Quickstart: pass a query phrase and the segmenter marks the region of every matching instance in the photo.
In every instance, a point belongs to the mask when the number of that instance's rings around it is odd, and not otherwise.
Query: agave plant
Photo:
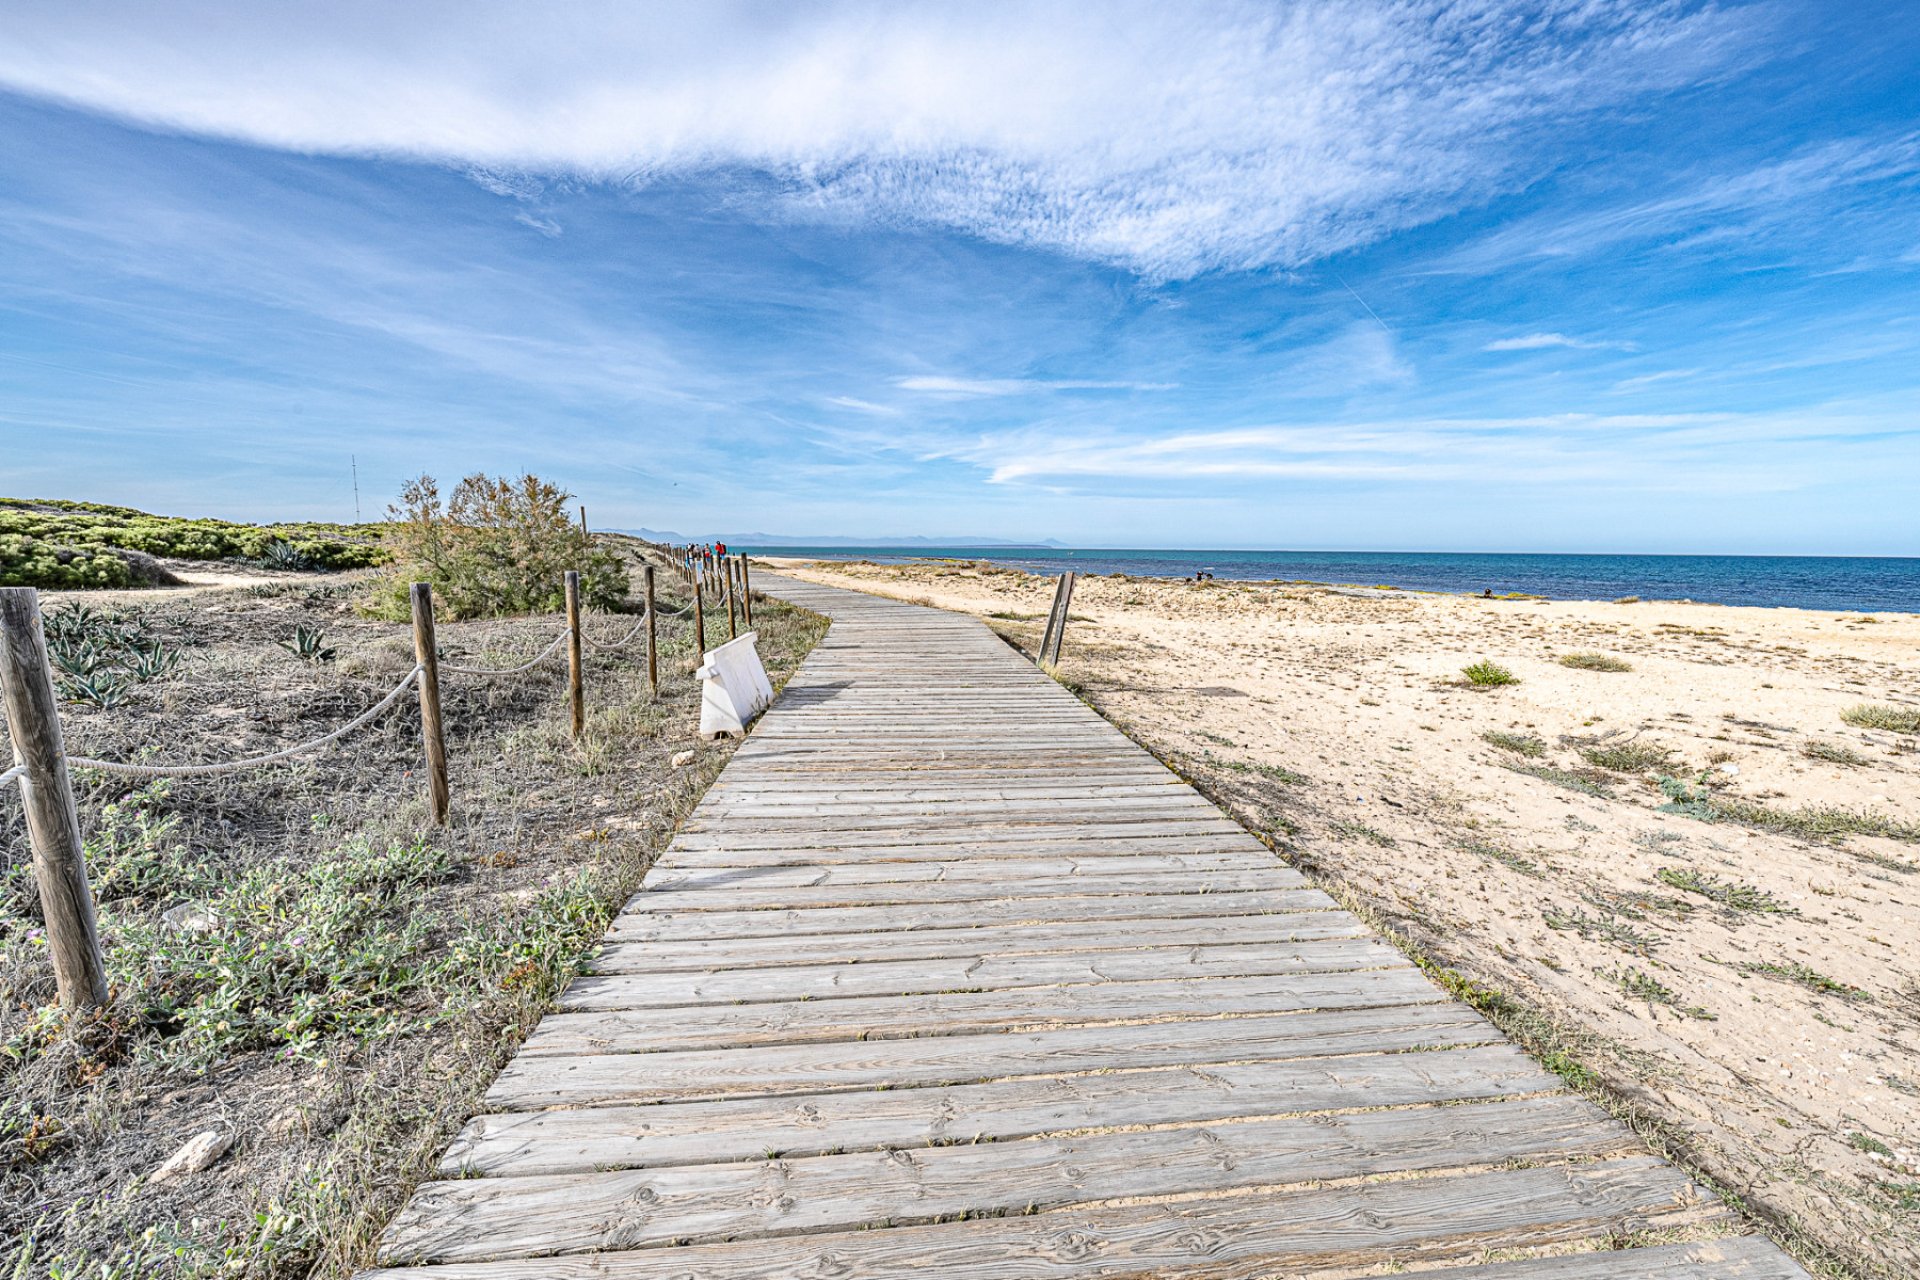
[[[63,691],[69,700],[91,704],[104,709],[118,705],[124,698],[129,686],[127,678],[118,671],[108,669],[99,671],[86,678],[70,678],[61,682]]]
[[[285,571],[310,571],[316,566],[308,555],[292,544],[282,539],[275,539],[266,545],[258,561],[263,567]]]
[[[120,703],[131,686],[172,675],[181,661],[180,651],[151,636],[145,623],[137,614],[103,611],[76,603],[52,609],[42,617],[49,655],[63,697],[107,708]]]
[[[136,682],[144,683],[171,675],[178,668],[182,656],[180,650],[167,648],[161,641],[153,641],[143,649],[129,651],[125,668]]]
[[[322,663],[332,661],[337,653],[333,647],[326,646],[321,631],[303,626],[298,626],[292,638],[281,642],[281,646],[287,649],[302,660],[312,663]]]

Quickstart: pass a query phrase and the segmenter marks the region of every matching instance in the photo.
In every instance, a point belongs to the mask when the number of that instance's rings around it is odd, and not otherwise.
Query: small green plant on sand
[[[1804,743],[1800,754],[1809,759],[1852,767],[1864,766],[1871,763],[1868,757],[1843,745],[1817,740]]]
[[[1920,734],[1920,707],[1910,707],[1881,704],[1860,704],[1842,711],[1841,716],[1842,721],[1857,727],[1882,730],[1905,734]]]
[[[1609,971],[1595,971],[1612,982],[1631,998],[1657,1005],[1664,1005],[1693,1018],[1705,1020],[1716,1020],[1715,1015],[1700,1006],[1686,1006],[1681,1003],[1678,994],[1652,975],[1631,966],[1619,966]]]
[[[1543,921],[1553,930],[1576,932],[1582,939],[1603,941],[1635,955],[1649,956],[1662,940],[1656,935],[1636,928],[1623,918],[1613,915],[1597,916],[1580,909],[1568,911],[1551,908],[1543,912]]]
[[[1379,847],[1390,848],[1396,847],[1397,843],[1394,838],[1356,820],[1339,819],[1331,823],[1331,828],[1335,834],[1346,838],[1362,840]]]
[[[1638,774],[1667,767],[1673,753],[1668,749],[1648,743],[1628,741],[1590,746],[1582,749],[1580,753],[1588,762],[1598,767],[1621,773]]]
[[[1713,874],[1691,868],[1667,867],[1656,871],[1656,878],[1667,886],[1704,897],[1723,906],[1736,910],[1772,914],[1797,915],[1798,911],[1770,893],[1755,886],[1727,880]]]
[[[1564,654],[1558,660],[1561,666],[1576,669],[1609,672],[1626,672],[1632,669],[1631,664],[1622,659],[1605,653],[1590,651],[1582,651]]]
[[[1818,843],[1836,843],[1852,835],[1874,836],[1906,843],[1920,843],[1920,822],[1908,822],[1880,811],[1815,805],[1791,809],[1774,808],[1759,802],[1721,794],[1708,789],[1704,776],[1693,784],[1662,775],[1656,782],[1668,801],[1659,810],[1710,822],[1725,821]]]
[[[1520,678],[1506,668],[1489,660],[1483,660],[1463,668],[1463,673],[1470,684],[1476,687],[1486,688],[1520,683]]]
[[[1833,979],[1800,962],[1747,962],[1738,966],[1742,972],[1795,984],[1817,993],[1855,1001],[1867,1001],[1872,998],[1865,990]]]
[[[1545,755],[1546,745],[1540,738],[1532,735],[1499,730],[1488,730],[1481,735],[1483,740],[1496,747],[1526,757],[1537,758]]]
[[[1542,762],[1524,762],[1502,761],[1501,766],[1509,770],[1537,778],[1563,788],[1598,798],[1612,798],[1611,783],[1607,775],[1596,769],[1564,769]]]

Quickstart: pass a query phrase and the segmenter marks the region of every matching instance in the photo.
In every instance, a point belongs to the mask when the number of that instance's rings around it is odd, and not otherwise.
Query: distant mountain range
[[[714,541],[746,547],[857,547],[890,548],[1027,547],[1065,547],[1064,543],[1051,539],[1035,542],[1023,542],[981,537],[932,538],[921,536],[871,537],[776,535],[762,532],[718,534],[691,536],[677,532],[642,528],[607,530],[655,542],[681,544]]]

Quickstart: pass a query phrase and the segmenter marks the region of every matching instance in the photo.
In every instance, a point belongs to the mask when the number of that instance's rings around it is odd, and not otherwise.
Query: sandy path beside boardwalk
[[[1920,618],[1679,604],[1512,601],[1280,585],[1082,577],[1060,676],[1123,727],[1194,777],[1297,863],[1337,885],[1420,951],[1519,1002],[1503,1020],[1594,1073],[1650,1116],[1677,1128],[1700,1169],[1859,1265],[1891,1275],[1920,1275],[1920,843],[1920,737],[1848,726],[1839,713],[1860,703],[1920,704]],[[783,572],[974,613],[1031,649],[1051,598],[1052,582],[986,566],[785,563]],[[1884,817],[1897,835],[1814,838],[1663,811],[1662,774],[1700,795],[1789,815],[1823,806]],[[1521,683],[1489,690],[1466,686],[1460,668],[1483,658],[1508,666]],[[1567,668],[1559,656],[1597,650],[1631,664],[1624,673]],[[1623,744],[1672,753],[1664,768],[1606,752]],[[1536,756],[1489,743],[1488,732],[1535,740]]]

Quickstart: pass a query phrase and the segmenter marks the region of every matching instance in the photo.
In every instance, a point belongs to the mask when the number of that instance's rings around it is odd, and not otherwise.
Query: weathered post
[[[739,633],[736,570],[735,557],[729,556],[723,558],[726,579],[729,632],[729,639],[736,639]]]
[[[644,568],[644,582],[647,666],[651,692],[657,698],[658,688],[654,567],[649,565]]]
[[[410,590],[416,659],[420,666],[418,689],[424,750],[427,760],[430,805],[435,823],[443,825],[448,821],[450,796],[438,673],[434,618],[430,583],[415,582]]]
[[[60,1003],[72,1008],[103,1004],[108,998],[105,964],[99,941],[97,919],[86,871],[78,819],[66,763],[54,687],[48,665],[37,593],[32,587],[0,588],[0,679],[15,757],[27,772],[19,779],[38,886]]]
[[[567,644],[569,671],[569,693],[571,716],[571,734],[577,740],[582,736],[585,721],[582,640],[580,598],[580,574],[576,571],[567,571],[564,576],[564,586],[568,633]]]
[[[1069,620],[1072,596],[1077,576],[1072,570],[1063,574],[1058,624],[1054,629],[1051,653],[1045,657],[1048,665],[1058,667],[1066,627]]]
[[[1066,575],[1062,574],[1056,581],[1056,589],[1039,646],[1035,654],[1036,665],[1044,665],[1053,642],[1056,631],[1062,624],[1062,599],[1066,589]]]
[[[696,568],[693,580],[693,614],[695,627],[696,653],[697,660],[705,653],[703,574]]]
[[[584,541],[590,541],[590,536],[586,513],[586,509],[584,505],[579,505],[579,520],[581,532]]]
[[[752,610],[752,597],[749,570],[749,558],[744,552],[739,555],[739,563],[744,619],[749,630],[753,627]]]

